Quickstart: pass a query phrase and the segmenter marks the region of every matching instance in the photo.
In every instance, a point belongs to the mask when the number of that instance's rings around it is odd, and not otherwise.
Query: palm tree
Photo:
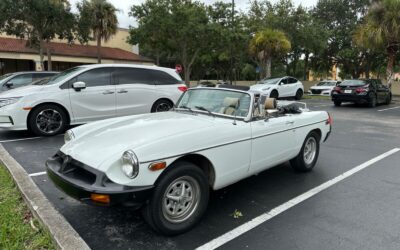
[[[83,2],[78,5],[78,9],[80,9],[81,15],[86,17],[89,21],[88,24],[92,32],[94,38],[97,42],[97,53],[98,63],[101,63],[101,44],[103,39],[106,42],[117,32],[118,20],[116,15],[117,9],[110,3],[106,0],[83,0]]]
[[[360,46],[369,49],[375,50],[384,49],[387,55],[387,61],[386,74],[389,87],[391,87],[393,72],[396,56],[399,50],[400,42],[400,0],[382,0],[380,1],[373,1],[370,7],[363,23],[358,28],[354,36],[355,42]]]
[[[276,58],[289,52],[291,48],[291,44],[289,40],[285,34],[281,31],[272,29],[266,29],[256,33],[250,41],[249,48],[251,53],[255,58],[258,64],[261,69],[261,77],[271,77],[271,69],[272,59]]]

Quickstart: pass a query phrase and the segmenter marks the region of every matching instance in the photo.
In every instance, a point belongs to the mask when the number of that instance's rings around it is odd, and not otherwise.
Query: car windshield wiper
[[[180,109],[184,109],[188,110],[192,113],[194,113],[194,111],[190,108],[186,106],[182,105],[184,106],[180,106],[176,108]]]
[[[208,112],[210,115],[214,116],[216,115],[209,110],[202,106],[195,106],[196,109]]]

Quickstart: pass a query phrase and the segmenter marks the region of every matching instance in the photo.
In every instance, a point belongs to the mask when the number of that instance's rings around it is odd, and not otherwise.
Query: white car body
[[[329,81],[322,81],[317,84],[316,84],[309,89],[309,94],[316,95],[331,96],[333,89],[337,86],[338,82],[339,81],[333,81],[327,80]]]
[[[304,87],[301,81],[298,80],[292,77],[284,77],[280,78],[277,78],[261,80],[260,82],[256,84],[251,86],[250,89],[254,91],[259,91],[265,95],[269,97],[274,97],[270,94],[275,91],[278,92],[278,96],[279,98],[284,97],[295,97],[297,92],[297,91],[301,90],[303,94],[304,92]],[[271,81],[273,82],[270,84],[266,84],[264,83]]]
[[[164,99],[174,103],[178,100],[182,93],[179,87],[184,87],[182,80],[178,74],[172,69],[153,66],[121,64],[99,64],[95,65],[78,66],[75,71],[52,84],[46,85],[32,85],[23,87],[0,93],[0,128],[11,130],[27,130],[28,116],[36,107],[46,104],[53,104],[63,108],[68,116],[70,125],[81,124],[103,119],[136,114],[147,113],[151,111],[153,105],[157,100]],[[112,71],[125,70],[142,70],[164,72],[174,79],[179,84],[151,84],[148,82],[138,82],[122,84],[116,83]],[[78,91],[72,87],[72,83],[81,76],[89,75],[92,70],[100,74],[99,79],[102,80],[109,78],[109,84],[98,86],[86,86],[86,88]],[[103,71],[110,75],[101,75]]]

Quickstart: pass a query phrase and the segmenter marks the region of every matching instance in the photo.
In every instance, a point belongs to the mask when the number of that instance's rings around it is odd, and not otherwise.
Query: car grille
[[[59,172],[66,176],[66,177],[81,181],[82,182],[91,185],[95,183],[96,181],[96,174],[89,171],[82,167],[83,164],[75,160],[68,156],[61,154],[63,153],[58,153],[53,159],[57,161],[60,165],[60,169]]]
[[[311,89],[311,93],[314,94],[321,94],[322,90],[319,90]]]

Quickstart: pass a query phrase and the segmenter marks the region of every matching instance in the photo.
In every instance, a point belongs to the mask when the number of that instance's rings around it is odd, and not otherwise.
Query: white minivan
[[[187,89],[178,73],[173,69],[154,66],[119,64],[95,64],[75,67],[67,70],[45,81],[40,82],[36,85],[31,85],[8,91],[0,94],[0,128],[11,130],[30,130],[37,135],[50,136],[63,132],[68,125],[81,124],[108,118],[145,113],[166,111],[172,108],[183,92]]]

